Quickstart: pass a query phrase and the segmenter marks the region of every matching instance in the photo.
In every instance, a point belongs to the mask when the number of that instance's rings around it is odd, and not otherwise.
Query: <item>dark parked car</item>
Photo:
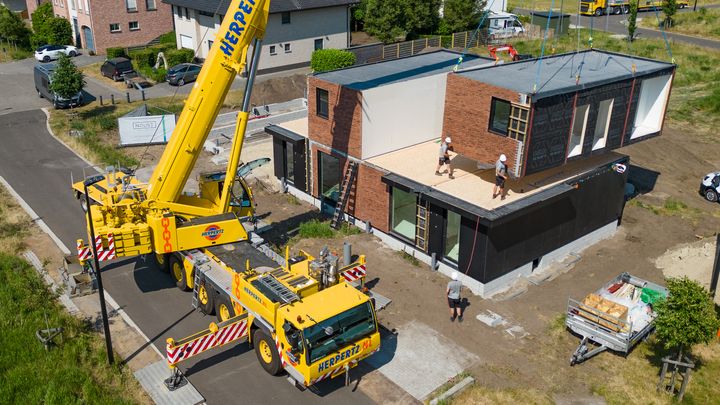
[[[101,74],[116,81],[122,80],[127,76],[131,76],[137,74],[134,69],[130,60],[126,58],[122,57],[106,60],[101,67]]]
[[[176,65],[169,69],[166,77],[169,84],[181,86],[185,84],[196,80],[201,70],[201,66],[196,64],[186,63],[183,63]]]

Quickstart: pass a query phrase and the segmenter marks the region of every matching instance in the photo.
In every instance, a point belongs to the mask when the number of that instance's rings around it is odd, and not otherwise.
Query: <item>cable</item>
[[[541,53],[538,59],[538,67],[533,87],[533,93],[535,94],[537,91],[537,87],[542,65],[542,60],[544,56],[544,51],[551,18],[552,18],[552,11],[554,4],[554,0],[551,0],[551,4],[547,19],[546,28],[541,48]]]
[[[471,37],[470,41],[466,42],[465,46],[462,53],[452,71],[457,71],[463,61],[464,57],[467,53],[469,46],[475,39],[483,23],[489,14],[492,6],[495,0],[492,0],[487,7],[487,11],[483,14],[483,16],[480,20],[477,27],[473,33]]]
[[[654,5],[653,9],[655,12],[656,18],[663,38],[669,55],[673,64],[675,64],[675,60],[672,53],[666,34],[663,25],[665,24],[661,24],[659,18],[658,8]]]

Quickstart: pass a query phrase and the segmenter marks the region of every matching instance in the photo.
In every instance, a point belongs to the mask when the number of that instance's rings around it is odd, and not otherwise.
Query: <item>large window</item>
[[[416,236],[416,222],[417,198],[415,194],[403,191],[397,188],[392,188],[392,195],[391,215],[392,229],[394,232],[414,241]]]
[[[326,118],[330,117],[329,116],[328,91],[320,88],[316,88],[316,114],[321,117]]]
[[[293,183],[295,179],[294,174],[294,147],[292,143],[288,142],[284,142],[285,150],[285,166],[286,170],[285,177],[288,182]]]
[[[151,10],[156,10],[156,1],[154,0],[146,0],[146,9],[150,11]]]
[[[639,90],[639,94],[636,112],[631,139],[633,139],[655,133],[660,131],[663,122],[670,90],[671,82],[671,75],[657,77],[643,80]]]
[[[318,152],[319,156],[318,163],[320,194],[324,199],[337,202],[339,198],[340,188],[340,166],[338,158],[322,152]]]
[[[614,99],[600,101],[593,139],[593,150],[604,148],[606,146],[606,142],[614,101]]]
[[[136,12],[137,10],[137,1],[135,0],[126,0],[126,8],[128,12]]]
[[[461,216],[454,212],[448,210],[447,212],[444,257],[456,263],[459,261],[460,231]]]
[[[572,125],[567,157],[573,157],[581,154],[583,145],[587,119],[589,109],[589,105],[576,106]]]
[[[508,126],[510,114],[510,103],[506,101],[494,98],[492,98],[491,107],[490,125],[489,128],[492,131],[500,134],[507,135],[508,131]]]

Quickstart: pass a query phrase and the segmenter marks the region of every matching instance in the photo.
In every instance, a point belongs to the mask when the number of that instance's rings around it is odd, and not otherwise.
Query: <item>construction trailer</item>
[[[660,135],[675,65],[594,50],[572,54],[498,65],[481,57],[453,72],[458,55],[444,51],[313,75],[308,78],[309,109],[308,118],[266,128],[274,139],[275,175],[284,181],[289,191],[329,212],[340,208],[346,219],[373,232],[391,246],[430,264],[435,257],[442,272],[461,271],[464,284],[481,296],[491,295],[519,276],[530,274],[615,233],[624,207],[629,158],[612,150]],[[506,198],[493,198],[494,164],[501,152],[507,155],[511,177]],[[452,136],[454,179],[434,175],[441,137]],[[354,176],[354,181],[343,187],[347,177]]]

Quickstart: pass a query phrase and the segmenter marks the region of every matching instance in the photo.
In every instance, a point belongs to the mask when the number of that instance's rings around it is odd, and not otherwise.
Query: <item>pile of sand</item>
[[[702,240],[697,242],[679,245],[669,250],[655,260],[655,266],[663,271],[664,277],[673,277],[677,278],[685,276],[700,283],[700,284],[709,289],[715,257],[716,247],[715,241]]]

